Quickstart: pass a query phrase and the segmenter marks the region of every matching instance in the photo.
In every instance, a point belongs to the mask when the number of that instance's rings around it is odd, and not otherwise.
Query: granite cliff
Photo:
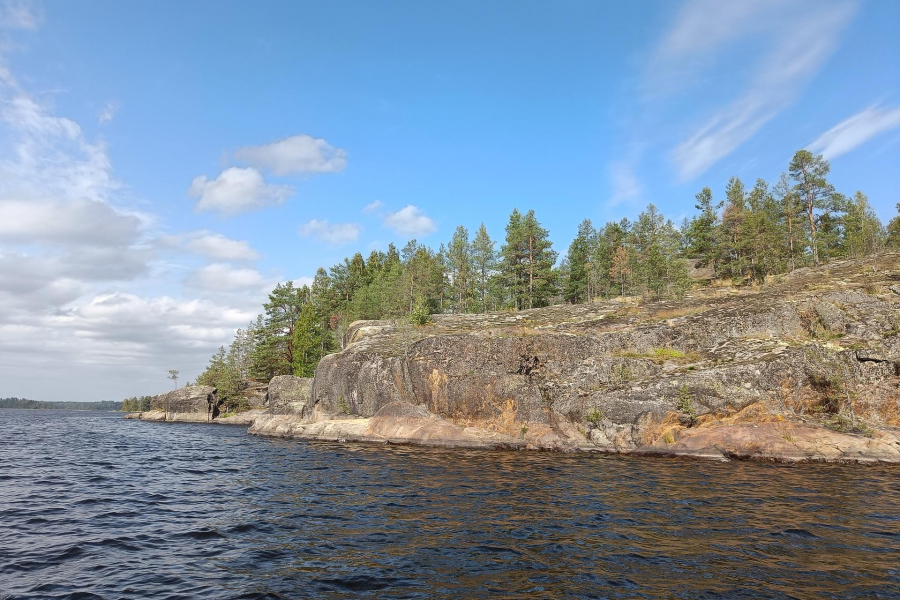
[[[761,289],[704,287],[680,301],[646,302],[617,301],[484,315],[436,315],[428,326],[414,327],[402,321],[362,321],[349,326],[342,352],[323,358],[312,381],[287,377],[269,387],[270,408],[252,422],[250,433],[318,439],[353,440],[455,446],[594,451],[766,459],[900,462],[900,311],[900,255],[889,255],[873,270],[871,261],[843,261],[818,269],[802,269]]]

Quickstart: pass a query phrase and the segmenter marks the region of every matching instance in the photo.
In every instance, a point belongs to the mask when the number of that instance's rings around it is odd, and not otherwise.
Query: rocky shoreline
[[[135,417],[160,421],[159,411],[167,402],[170,419],[246,424],[251,434],[317,440],[415,444],[449,447],[600,452],[707,458],[900,464],[900,254],[884,256],[876,273],[868,261],[844,261],[819,269],[804,269],[760,289],[702,289],[677,302],[616,301],[484,315],[436,315],[430,325],[416,328],[402,321],[364,321],[350,325],[342,351],[323,358],[313,378],[274,377],[253,413],[220,419],[214,388],[186,388],[157,397],[152,411]]]

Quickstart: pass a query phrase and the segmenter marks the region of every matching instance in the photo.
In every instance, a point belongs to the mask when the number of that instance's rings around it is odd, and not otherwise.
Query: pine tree
[[[873,261],[877,261],[877,256],[884,239],[884,228],[876,214],[869,203],[867,196],[860,191],[856,191],[852,201],[848,203],[846,213],[844,218],[845,244],[847,254],[852,257],[873,256]]]
[[[283,284],[279,283],[269,295],[269,299],[264,305],[265,317],[261,328],[255,331],[256,336],[252,358],[252,371],[254,376],[267,381],[276,375],[283,375],[292,373],[293,355],[293,336],[295,323],[303,304],[308,298],[308,292],[303,294],[293,286],[293,282],[289,281]]]
[[[726,204],[722,217],[722,222],[720,228],[721,234],[718,239],[719,243],[719,260],[725,264],[729,275],[733,281],[741,281],[744,275],[745,267],[745,248],[742,243],[743,239],[743,229],[746,210],[746,201],[744,185],[739,178],[732,177],[726,187]]]
[[[454,312],[464,313],[469,311],[469,303],[471,292],[472,260],[472,252],[468,237],[468,230],[462,226],[457,226],[446,252],[449,274],[452,287],[453,305]]]
[[[805,242],[799,220],[805,211],[798,195],[791,185],[787,174],[783,173],[774,189],[775,202],[779,207],[779,212],[783,225],[787,262],[790,272],[795,270],[798,257],[802,256],[803,249]]]
[[[595,286],[601,295],[609,297],[618,294],[619,282],[616,278],[610,275],[617,249],[626,244],[626,240],[630,236],[631,222],[626,218],[618,222],[607,222],[603,229],[598,235],[594,245],[592,265],[596,280]]]
[[[625,289],[626,283],[631,274],[630,261],[629,253],[623,244],[617,247],[611,263],[610,276],[620,287],[621,291],[621,296],[625,298]]]
[[[505,244],[501,247],[500,254],[501,258],[500,269],[503,283],[510,294],[511,304],[517,311],[526,307],[527,287],[526,269],[528,257],[522,216],[518,210],[514,209],[511,214],[506,229]]]
[[[566,257],[567,271],[565,279],[564,298],[567,302],[574,304],[590,301],[591,297],[591,258],[596,237],[596,231],[589,219],[585,219],[579,226],[576,237],[570,245]]]
[[[480,301],[481,311],[487,313],[487,298],[489,291],[489,281],[495,270],[497,261],[495,248],[495,244],[491,239],[483,222],[479,228],[472,243],[472,255],[476,280],[474,286],[477,297]]]
[[[551,296],[555,291],[555,284],[556,280],[553,268],[557,258],[557,253],[553,250],[548,231],[542,227],[536,218],[533,210],[529,210],[522,221],[522,228],[524,249],[527,259],[528,292],[527,296],[528,308],[538,307],[547,305]]]
[[[326,335],[321,322],[317,317],[311,303],[304,303],[294,329],[293,340],[293,374],[300,377],[312,377],[319,362],[324,354],[324,348],[323,339]]]
[[[695,196],[696,202],[695,208],[701,211],[699,215],[692,218],[685,230],[686,242],[686,253],[688,257],[696,259],[701,266],[711,266],[718,274],[717,265],[718,252],[717,247],[717,235],[719,224],[719,217],[718,212],[723,205],[723,201],[715,204],[713,200],[713,195],[709,187],[705,187]]]
[[[790,164],[789,171],[791,177],[795,183],[794,189],[804,202],[809,226],[811,250],[814,265],[818,266],[820,261],[817,219],[817,212],[826,209],[826,204],[835,190],[826,178],[830,170],[830,165],[822,155],[814,155],[807,150],[799,150],[795,154]]]

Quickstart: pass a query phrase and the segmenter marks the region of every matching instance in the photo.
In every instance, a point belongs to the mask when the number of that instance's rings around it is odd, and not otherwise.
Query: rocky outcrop
[[[760,289],[698,290],[679,302],[607,302],[578,306],[557,306],[509,314],[436,316],[430,325],[415,328],[403,321],[360,321],[348,327],[345,350],[322,359],[309,391],[284,393],[301,400],[272,400],[297,383],[290,380],[269,384],[269,415],[256,419],[251,433],[326,439],[344,439],[485,447],[511,447],[729,457],[900,462],[900,312],[900,297],[890,290],[900,275],[900,256],[890,255],[881,260],[882,270],[873,272],[868,261],[846,261],[821,269],[806,269]]]
[[[187,414],[203,416],[205,420],[211,420],[218,417],[221,403],[217,396],[215,387],[198,385],[182,387],[167,393],[155,396],[151,401],[151,411],[175,414]]]
[[[251,426],[258,417],[268,414],[266,409],[251,409],[247,411],[225,417],[217,416],[214,420],[202,413],[173,412],[169,413],[159,410],[154,410],[128,414],[123,417],[126,419],[138,419],[143,421],[191,423],[206,423],[228,425]]]
[[[263,408],[267,407],[267,396],[268,384],[250,380],[245,380],[240,383],[239,393],[247,399],[247,402],[251,409]]]
[[[266,404],[271,414],[292,415],[303,415],[310,405],[313,379],[286,375],[274,377],[269,383],[266,399]]]

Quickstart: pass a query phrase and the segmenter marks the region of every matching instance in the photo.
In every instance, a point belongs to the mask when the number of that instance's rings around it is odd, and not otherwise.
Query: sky
[[[650,202],[677,223],[694,212],[694,195],[706,185],[721,199],[729,177],[775,182],[801,147],[823,154],[832,165],[831,181],[846,195],[862,189],[884,221],[895,215],[900,196],[900,3],[893,0],[591,1],[404,2],[58,1],[0,0],[0,395],[45,400],[111,400],[166,391],[168,369],[180,369],[183,383],[201,373],[210,355],[257,315],[268,291],[279,281],[309,282],[318,267],[415,238],[435,248],[463,224],[473,233],[482,221],[498,240],[513,208],[534,210],[562,255],[585,217],[598,224],[636,215]]]

